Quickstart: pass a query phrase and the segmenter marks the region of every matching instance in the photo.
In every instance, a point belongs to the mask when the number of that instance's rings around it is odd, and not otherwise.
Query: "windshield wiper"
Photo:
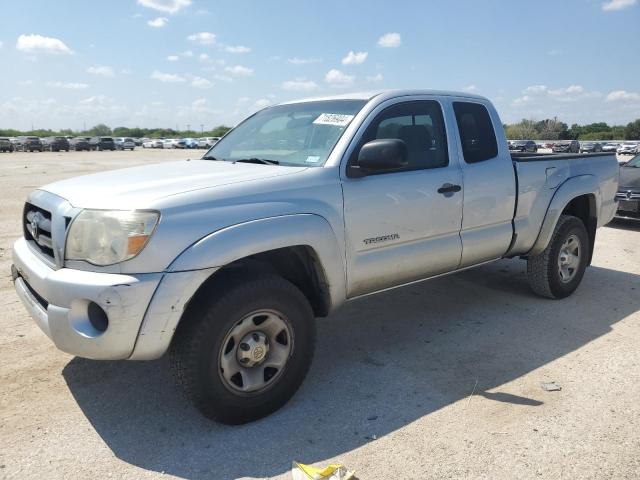
[[[255,158],[248,158],[244,159],[239,159],[234,161],[233,163],[252,163],[257,164],[274,165],[278,165],[281,163],[278,161],[269,159]]]
[[[201,159],[208,160],[222,160],[220,159],[219,159],[213,156],[206,155],[201,158]]]

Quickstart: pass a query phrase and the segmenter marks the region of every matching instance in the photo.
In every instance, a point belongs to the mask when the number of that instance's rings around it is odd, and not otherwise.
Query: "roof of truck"
[[[464,92],[438,90],[422,89],[388,89],[386,90],[378,90],[361,92],[357,92],[306,98],[298,99],[282,102],[279,104],[288,104],[315,101],[340,100],[370,100],[375,97],[382,96],[389,98],[404,96],[423,95],[464,97],[485,100],[485,97]]]

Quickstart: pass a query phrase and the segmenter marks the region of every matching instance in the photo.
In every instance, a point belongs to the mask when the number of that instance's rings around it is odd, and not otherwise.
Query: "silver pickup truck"
[[[578,286],[591,259],[597,229],[615,215],[618,167],[614,154],[510,154],[497,111],[486,98],[460,93],[416,90],[345,95],[285,103],[259,111],[234,128],[199,159],[111,171],[57,182],[30,193],[23,214],[24,236],[15,243],[13,275],[16,290],[32,317],[59,349],[74,355],[96,359],[154,360],[169,351],[171,367],[189,397],[204,415],[229,424],[250,421],[275,411],[294,394],[308,371],[314,351],[316,317],[324,317],[348,300],[506,258],[525,258],[531,287],[537,295],[558,299],[570,295]]]

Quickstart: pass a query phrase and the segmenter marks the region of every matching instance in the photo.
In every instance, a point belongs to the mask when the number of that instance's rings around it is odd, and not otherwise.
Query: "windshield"
[[[622,167],[631,167],[640,168],[640,155],[637,155],[633,158],[628,162]]]
[[[287,166],[323,166],[334,146],[352,119],[367,102],[363,100],[333,100],[300,103],[276,106],[260,111],[237,126],[211,148],[203,158],[206,159],[232,161],[262,160]]]

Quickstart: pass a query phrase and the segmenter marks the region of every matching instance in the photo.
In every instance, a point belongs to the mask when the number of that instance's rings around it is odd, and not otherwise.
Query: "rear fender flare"
[[[545,250],[549,243],[556,225],[563,211],[572,200],[583,195],[592,195],[595,199],[595,212],[590,212],[598,218],[602,201],[602,198],[597,178],[593,175],[580,175],[567,180],[558,188],[551,201],[542,224],[540,232],[534,245],[527,255],[537,255],[541,253]]]

